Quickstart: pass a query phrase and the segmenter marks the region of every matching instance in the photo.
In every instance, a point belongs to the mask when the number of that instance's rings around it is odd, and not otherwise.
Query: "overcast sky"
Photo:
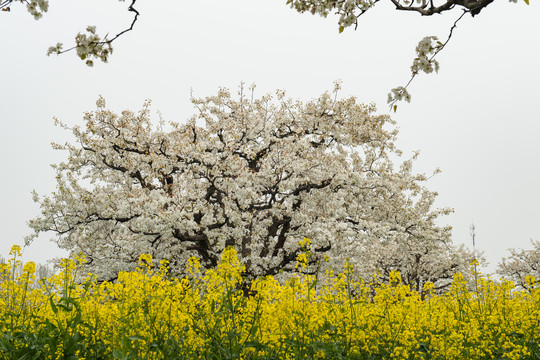
[[[55,190],[55,174],[49,165],[64,160],[67,154],[50,149],[50,141],[63,142],[72,139],[69,133],[53,125],[53,115],[69,125],[82,124],[83,112],[95,110],[98,94],[104,96],[110,109],[119,112],[125,109],[138,110],[146,99],[151,99],[154,115],[159,110],[165,119],[180,122],[187,120],[195,112],[189,101],[191,88],[196,96],[213,96],[222,85],[235,91],[240,81],[256,83],[258,96],[283,88],[289,97],[308,100],[331,88],[334,80],[343,80],[342,96],[355,96],[364,102],[376,102],[380,113],[387,113],[386,98],[389,90],[408,81],[415,46],[423,36],[434,35],[445,40],[451,25],[461,11],[430,17],[396,11],[383,1],[360,18],[358,29],[338,34],[337,19],[296,13],[285,5],[285,0],[255,0],[138,1],[136,8],[142,13],[133,30],[115,42],[115,50],[108,64],[98,63],[90,69],[72,53],[49,57],[44,56],[48,47],[60,41],[67,47],[72,44],[74,35],[88,25],[97,25],[98,32],[115,34],[130,24],[132,16],[125,10],[128,3],[111,0],[54,0],[43,19],[35,21],[19,3],[13,4],[11,12],[0,12],[1,51],[0,92],[0,158],[3,170],[0,179],[0,254],[6,257],[12,244],[22,244],[24,236],[30,233],[26,221],[38,215],[39,209],[32,201],[30,192],[34,189],[41,195]],[[421,152],[415,171],[430,173],[438,167],[443,172],[429,181],[428,187],[439,192],[437,207],[454,207],[455,213],[440,220],[452,226],[455,243],[471,244],[469,225],[476,224],[477,248],[485,251],[491,273],[510,247],[530,248],[530,239],[540,239],[540,118],[538,111],[540,92],[540,3],[532,1],[530,6],[498,0],[473,19],[469,15],[460,22],[450,43],[440,55],[441,71],[436,75],[421,75],[411,84],[412,103],[400,103],[397,113],[392,115],[399,127],[398,144],[408,158],[415,149]],[[23,258],[40,262],[62,254],[49,239],[53,234],[40,237],[26,250]]]

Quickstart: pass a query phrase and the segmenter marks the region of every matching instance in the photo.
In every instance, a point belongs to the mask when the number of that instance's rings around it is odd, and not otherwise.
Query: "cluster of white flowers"
[[[57,43],[56,46],[52,46],[48,48],[47,55],[48,56],[52,54],[60,54],[63,50],[63,44],[61,43]]]
[[[417,44],[416,51],[417,56],[414,60],[411,69],[412,76],[409,84],[420,71],[427,73],[438,72],[439,68],[439,62],[433,58],[442,48],[444,44],[440,42],[436,36],[426,36]],[[395,111],[397,107],[396,102],[404,100],[410,103],[411,96],[407,89],[408,83],[407,86],[400,86],[392,89],[388,96],[387,102]]]
[[[77,54],[82,60],[86,60],[86,64],[89,66],[93,66],[93,60],[89,59],[91,56],[104,62],[108,62],[108,57],[112,52],[112,48],[110,44],[105,39],[101,39],[99,35],[96,34],[96,26],[88,26],[85,30],[89,33],[87,34],[78,33],[75,39],[76,41],[76,50]]]
[[[112,47],[106,39],[101,39],[99,35],[96,34],[96,26],[88,26],[85,30],[89,33],[87,34],[80,33],[75,37],[76,43],[75,49],[77,54],[82,60],[86,60],[86,64],[89,66],[93,66],[94,62],[91,58],[99,59],[104,62],[108,62],[108,57],[112,52]],[[57,44],[56,46],[49,47],[47,55],[64,53],[62,42]]]
[[[27,4],[27,11],[37,20],[38,20],[42,17],[44,13],[48,11],[49,4],[48,0],[30,0],[26,2]]]
[[[411,97],[409,93],[405,87],[401,86],[400,86],[390,90],[392,91],[388,95],[387,103],[390,104],[394,103],[398,101],[404,100],[408,102],[410,102]]]
[[[138,114],[125,110],[120,116],[106,110],[104,100],[99,97],[97,111],[87,114],[85,127],[72,129],[78,145],[55,146],[68,150],[70,155],[66,162],[57,165],[58,190],[50,196],[36,199],[41,205],[41,215],[28,223],[35,231],[28,241],[44,230],[55,232],[58,245],[73,251],[86,253],[89,270],[103,278],[109,278],[120,268],[127,269],[136,265],[139,253],[151,253],[156,260],[167,259],[179,274],[188,256],[199,256],[206,267],[214,266],[225,246],[235,246],[251,276],[277,273],[281,270],[292,270],[301,247],[297,243],[305,237],[310,238],[314,262],[326,253],[332,258],[331,266],[341,267],[347,259],[359,266],[367,261],[362,250],[371,242],[416,242],[444,244],[449,240],[449,232],[435,224],[436,217],[446,211],[430,210],[436,195],[423,187],[426,176],[412,174],[412,161],[406,161],[396,171],[390,158],[400,155],[394,144],[397,131],[388,127],[394,123],[388,116],[374,115],[375,107],[360,104],[353,98],[339,100],[329,92],[307,103],[286,99],[281,91],[277,100],[268,95],[260,99],[248,100],[242,94],[236,101],[225,88],[216,96],[192,100],[200,113],[184,125],[173,124],[171,131],[153,130],[146,105]]]
[[[439,64],[437,60],[433,59],[433,55],[434,55],[441,49],[443,45],[436,36],[426,36],[417,44],[416,50],[417,58],[415,58],[411,67],[412,74],[418,74],[419,70],[429,74],[435,70],[437,73],[439,69]]]
[[[375,0],[288,0],[287,3],[288,4],[297,11],[301,13],[306,12],[310,12],[313,14],[318,14],[323,17],[327,17],[333,11],[340,16],[338,22],[340,33],[346,28],[356,23],[358,17],[364,12],[373,7],[376,2]]]
[[[96,102],[96,106],[99,108],[104,108],[106,107],[106,103],[105,99],[101,96],[99,96],[97,101]]]

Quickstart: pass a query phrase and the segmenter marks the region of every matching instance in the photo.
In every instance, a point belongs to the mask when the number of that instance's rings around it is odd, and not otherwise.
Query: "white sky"
[[[84,112],[93,110],[99,93],[106,98],[108,107],[117,112],[125,109],[138,110],[147,98],[152,99],[154,111],[160,110],[166,120],[185,121],[195,112],[189,101],[191,87],[196,96],[213,96],[221,85],[235,90],[240,81],[257,84],[258,95],[284,88],[290,97],[309,100],[332,88],[333,80],[343,80],[342,96],[355,96],[365,102],[376,102],[380,113],[387,113],[386,101],[388,90],[407,82],[416,44],[425,35],[435,35],[444,40],[460,9],[442,16],[422,17],[416,14],[399,12],[382,2],[363,16],[357,30],[349,29],[338,35],[337,19],[296,13],[285,5],[285,0],[258,0],[137,1],[136,7],[142,14],[134,30],[118,40],[109,63],[89,68],[72,53],[47,58],[45,54],[48,47],[61,40],[69,48],[75,34],[88,25],[97,25],[100,33],[116,34],[130,23],[132,16],[125,9],[127,4],[112,0],[57,0],[51,2],[49,13],[36,22],[20,4],[14,4],[10,13],[0,13],[0,32],[2,36],[0,83],[0,160],[3,168],[0,180],[0,254],[6,257],[12,244],[21,244],[30,231],[25,222],[39,214],[39,209],[31,200],[31,189],[45,195],[55,190],[55,175],[49,164],[64,160],[65,154],[51,149],[50,141],[61,142],[71,139],[69,133],[53,126],[52,116],[56,116],[68,125],[81,124]],[[470,244],[469,225],[475,222],[478,248],[485,251],[491,273],[510,247],[530,248],[529,239],[540,239],[540,197],[540,117],[537,110],[540,94],[540,4],[514,4],[501,0],[492,4],[473,19],[468,15],[460,23],[451,42],[440,55],[441,70],[438,75],[421,75],[410,86],[412,104],[401,103],[394,117],[400,129],[398,144],[407,158],[415,150],[422,151],[415,170],[430,173],[439,166],[443,172],[429,181],[428,187],[439,192],[437,207],[454,207],[455,213],[442,219],[440,223],[452,225],[454,242]],[[39,237],[25,252],[24,259],[41,262],[62,254],[49,239],[52,235]]]

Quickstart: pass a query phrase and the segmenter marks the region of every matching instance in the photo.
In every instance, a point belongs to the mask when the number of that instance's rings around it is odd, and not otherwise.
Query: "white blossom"
[[[416,48],[417,59],[415,58],[411,67],[411,71],[415,76],[420,70],[426,73],[430,73],[434,71],[438,72],[439,68],[439,64],[437,60],[432,58],[443,45],[435,36],[425,36],[419,43]]]
[[[408,102],[410,102],[411,97],[409,93],[405,87],[401,86],[391,90],[391,93],[388,94],[388,99],[387,101],[390,105],[390,103],[394,103],[397,101],[405,100]]]
[[[49,5],[48,0],[29,0],[24,2],[26,2],[27,11],[33,16],[35,20],[39,20],[43,15],[44,13],[48,11],[48,7]]]

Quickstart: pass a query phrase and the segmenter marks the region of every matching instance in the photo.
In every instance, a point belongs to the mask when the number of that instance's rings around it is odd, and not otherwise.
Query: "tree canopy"
[[[374,115],[375,106],[359,104],[355,98],[339,99],[336,90],[305,103],[285,98],[284,92],[257,98],[242,86],[236,98],[223,88],[215,96],[191,100],[199,112],[184,125],[172,123],[168,132],[163,124],[155,128],[150,121],[148,102],[139,113],[125,111],[118,115],[106,109],[102,97],[97,102],[97,110],[86,114],[84,127],[72,127],[77,143],[55,146],[69,153],[68,160],[56,165],[58,189],[49,196],[34,198],[41,204],[41,215],[29,222],[35,233],[26,239],[31,240],[41,232],[53,232],[59,247],[86,254],[87,268],[102,279],[113,279],[118,270],[135,267],[140,253],[150,253],[156,261],[168,259],[174,272],[181,273],[188,257],[198,256],[206,268],[215,266],[223,249],[228,246],[236,247],[250,277],[293,271],[299,252],[310,250],[310,272],[328,255],[332,266],[341,267],[348,260],[368,277],[378,268],[386,274],[398,269],[410,275],[412,284],[417,278],[433,281],[451,278],[452,274],[467,265],[468,257],[448,255],[457,253],[450,243],[450,228],[436,225],[438,215],[450,213],[450,209],[431,209],[436,193],[425,189],[426,176],[412,172],[413,159],[405,160],[396,168],[394,164],[401,154],[395,145],[397,131],[388,115]],[[303,242],[304,237],[310,239],[309,250]]]

